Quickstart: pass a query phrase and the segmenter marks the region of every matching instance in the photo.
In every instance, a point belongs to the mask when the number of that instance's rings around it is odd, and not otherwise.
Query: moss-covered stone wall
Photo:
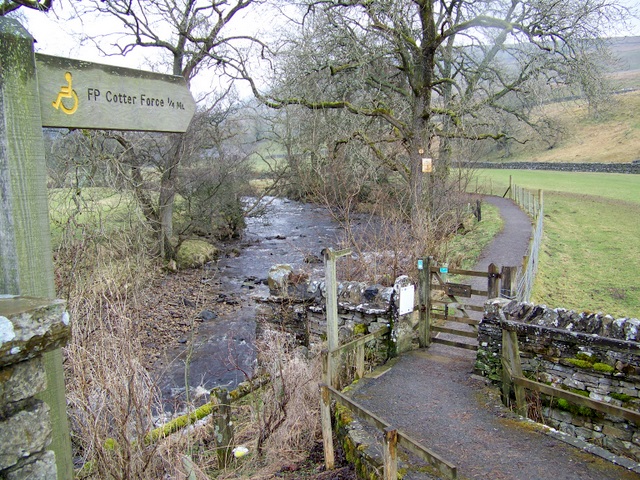
[[[484,318],[479,326],[478,340],[479,344],[475,367],[477,372],[497,383],[501,381],[502,324],[517,332],[523,371],[528,378],[598,400],[640,411],[640,346],[638,332],[639,320],[634,318],[614,318],[607,315],[550,308],[532,304],[499,299],[486,302]],[[616,454],[640,461],[640,435],[634,423],[561,400],[529,396],[529,416],[542,421],[555,429],[602,447]]]
[[[47,387],[43,353],[64,346],[70,337],[69,317],[61,300],[47,300],[6,295],[0,295],[0,479],[18,479],[49,480],[57,478],[55,453],[47,448],[51,442],[52,430],[50,418],[50,409],[46,403],[35,397]]]

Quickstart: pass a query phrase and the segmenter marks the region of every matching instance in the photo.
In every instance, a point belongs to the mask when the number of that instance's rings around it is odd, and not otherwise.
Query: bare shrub
[[[346,232],[341,247],[350,247],[356,254],[341,261],[340,272],[344,280],[360,280],[364,278],[383,285],[391,285],[400,274],[416,274],[415,258],[431,256],[441,259],[447,259],[451,256],[447,249],[447,239],[465,229],[471,214],[470,198],[464,191],[468,179],[461,175],[457,177],[452,176],[440,186],[436,181],[431,187],[434,191],[434,201],[430,209],[419,212],[418,217],[411,220],[408,212],[397,206],[403,202],[401,191],[395,193],[395,201],[389,197],[389,191],[377,190],[371,192],[368,213],[350,214],[351,222],[340,222]],[[449,264],[460,263],[461,258],[456,258]]]
[[[282,332],[266,330],[257,345],[259,360],[264,371],[270,375],[272,382],[255,393],[245,404],[234,405],[235,416],[234,423],[236,444],[250,447],[251,454],[230,466],[226,472],[217,472],[217,478],[222,479],[238,478],[239,475],[248,475],[254,479],[269,478],[284,466],[294,464],[306,458],[320,436],[320,427],[318,381],[321,377],[320,356],[315,354],[308,357],[298,346],[293,337]],[[202,455],[200,462],[207,457]]]
[[[82,331],[67,349],[68,402],[76,454],[81,457],[88,470],[99,478],[128,479],[157,478],[162,462],[155,454],[155,445],[147,446],[142,440],[144,436],[153,426],[152,409],[159,404],[157,389],[137,357],[139,346],[135,338],[131,336],[131,321],[124,312],[125,306],[112,301],[104,312],[93,311],[87,302],[73,314],[75,319],[88,318],[93,327],[92,332]],[[80,312],[84,313],[83,317],[77,316]],[[74,327],[75,331],[84,327]]]
[[[262,400],[262,411],[257,410],[256,415],[260,429],[259,446],[267,457],[291,461],[292,455],[306,454],[317,437],[319,429],[319,402],[317,381],[321,378],[319,356],[309,359],[305,357],[292,336],[277,331],[267,331],[257,345],[260,361],[273,380],[269,389],[265,391]]]
[[[153,426],[153,414],[160,404],[158,390],[141,361],[136,319],[130,313],[141,288],[156,271],[156,260],[148,252],[147,233],[142,223],[122,221],[137,214],[126,202],[114,194],[105,198],[113,208],[108,213],[96,199],[84,197],[92,191],[76,189],[67,191],[73,202],[64,197],[64,191],[55,192],[54,205],[60,209],[54,212],[58,219],[59,236],[55,256],[56,279],[58,295],[66,297],[72,321],[72,338],[66,349],[65,372],[73,448],[77,466],[82,467],[78,475],[85,478],[118,479],[157,479],[167,469],[166,460],[159,456],[154,445],[146,445],[142,438]]]

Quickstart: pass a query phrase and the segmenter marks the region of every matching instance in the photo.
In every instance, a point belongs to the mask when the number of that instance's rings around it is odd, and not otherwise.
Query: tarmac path
[[[484,380],[472,374],[476,352],[434,344],[427,349],[416,350],[401,356],[392,368],[377,378],[363,378],[349,395],[362,406],[413,437],[457,467],[459,479],[516,480],[613,480],[639,479],[640,475],[584,452],[545,433],[542,428],[521,420],[502,406],[495,388],[487,386]],[[531,234],[531,223],[528,217],[509,200],[496,197],[489,197],[484,200],[499,207],[504,220],[504,228],[491,245],[486,248],[474,270],[485,270],[490,262],[499,265],[521,265]],[[435,478],[428,475],[408,473],[404,478]]]

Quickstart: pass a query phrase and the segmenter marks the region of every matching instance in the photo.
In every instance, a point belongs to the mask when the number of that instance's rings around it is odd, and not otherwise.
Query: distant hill
[[[612,38],[608,40],[609,48],[613,54],[618,60],[612,72],[613,78],[621,82],[619,87],[626,88],[640,88],[640,36],[624,37]]]

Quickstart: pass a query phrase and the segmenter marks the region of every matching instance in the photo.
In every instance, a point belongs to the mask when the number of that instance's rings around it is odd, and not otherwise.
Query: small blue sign
[[[440,267],[440,270],[439,268],[440,273],[448,273],[448,267]]]
[[[418,261],[417,266],[418,270],[423,270],[424,266],[423,265],[423,261],[422,259],[418,259]]]

